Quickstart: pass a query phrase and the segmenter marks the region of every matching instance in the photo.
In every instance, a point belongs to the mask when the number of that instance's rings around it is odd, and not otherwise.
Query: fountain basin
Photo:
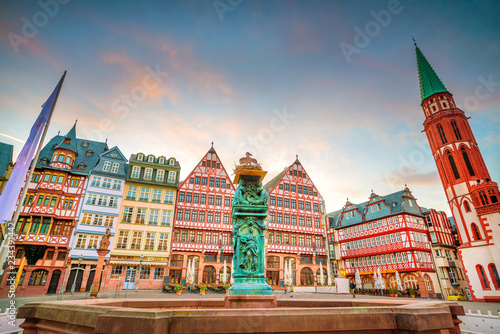
[[[32,303],[27,304],[19,309],[18,318],[26,318],[22,326],[25,334],[41,332],[46,333],[142,333],[146,334],[167,333],[309,333],[426,333],[431,334],[460,333],[458,315],[464,315],[463,307],[454,302],[374,299],[338,300],[278,299],[276,308],[224,308],[224,298],[201,298],[197,299],[101,299]]]

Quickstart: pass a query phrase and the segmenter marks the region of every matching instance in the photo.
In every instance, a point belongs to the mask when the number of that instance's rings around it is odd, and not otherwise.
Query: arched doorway
[[[212,284],[216,282],[216,271],[214,267],[210,265],[206,266],[205,265],[203,272],[203,277],[202,282],[206,284]]]
[[[52,275],[47,293],[48,294],[55,294],[57,291],[58,286],[60,277],[61,275],[61,271],[59,270],[54,270],[52,274]]]
[[[86,286],[86,292],[89,292],[93,283],[95,275],[96,270],[95,267],[97,266],[93,265],[92,264],[93,269],[92,267],[91,270],[89,274]]]
[[[78,266],[77,264],[73,264],[72,267],[67,283],[66,290],[64,291],[68,292],[72,292],[71,291],[73,284],[75,284],[75,287],[74,292],[79,292],[81,287],[82,282],[84,273],[84,265]],[[76,276],[76,281],[75,279]]]
[[[301,285],[308,286],[312,286],[314,283],[313,273],[311,269],[307,267],[306,267],[302,269],[300,274],[301,280]]]

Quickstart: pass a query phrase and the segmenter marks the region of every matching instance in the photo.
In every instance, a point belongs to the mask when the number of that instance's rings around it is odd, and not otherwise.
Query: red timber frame
[[[232,233],[231,206],[235,189],[229,176],[215,150],[211,148],[184,181],[179,184],[178,188],[174,221],[170,263],[168,274],[175,283],[185,279],[188,259],[195,258],[197,276],[194,280],[198,283],[219,283],[224,259],[226,259],[227,273],[230,274],[233,250],[232,245]]]
[[[15,228],[15,253],[20,255],[15,261],[15,268],[19,268],[24,250],[24,245],[43,246],[47,247],[45,252],[35,265],[30,265],[26,262],[23,269],[25,273],[24,280],[17,288],[16,295],[21,296],[41,295],[47,293],[54,272],[59,271],[60,275],[57,290],[61,288],[63,278],[65,270],[70,240],[76,223],[77,215],[83,196],[87,177],[80,175],[74,175],[66,171],[47,169],[35,169],[26,197],[23,201],[20,216]],[[44,270],[48,272],[44,284],[30,285],[30,277],[34,270]],[[0,287],[0,296],[6,296],[9,289],[6,282],[9,275],[3,275]],[[48,254],[53,258],[47,258]]]
[[[384,273],[420,271],[425,272],[434,272],[430,243],[427,238],[427,228],[421,219],[409,214],[401,214],[372,220],[347,227],[338,230],[338,237],[340,245],[340,256],[345,262],[346,275],[354,275],[357,269],[362,274],[371,274],[379,269]]]
[[[270,285],[277,285],[284,280],[284,262],[293,259],[292,268],[295,280],[293,285],[317,285],[319,280],[320,261],[323,267],[325,283],[326,279],[327,262],[325,238],[326,237],[325,220],[322,216],[323,200],[321,195],[300,162],[297,160],[286,169],[278,180],[273,180],[265,187],[269,193],[268,230],[268,242],[266,260],[266,276]]]

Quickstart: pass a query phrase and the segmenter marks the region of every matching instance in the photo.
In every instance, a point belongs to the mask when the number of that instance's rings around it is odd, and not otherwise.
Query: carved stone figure
[[[102,237],[99,245],[99,249],[108,249],[108,248],[110,244],[110,240],[109,240],[111,235],[109,227],[108,229],[106,229],[105,235]]]

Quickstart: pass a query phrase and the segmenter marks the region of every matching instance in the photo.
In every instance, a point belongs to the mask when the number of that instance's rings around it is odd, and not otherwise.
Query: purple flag
[[[42,110],[32,128],[29,136],[17,159],[13,170],[6,186],[0,196],[0,224],[3,224],[7,221],[11,220],[14,212],[17,200],[21,192],[21,190],[26,179],[31,160],[33,159],[44,128],[50,116],[52,110],[57,98],[57,94],[63,81],[64,76],[63,76],[48,99],[42,106]],[[19,204],[21,204],[23,199],[21,199]]]

